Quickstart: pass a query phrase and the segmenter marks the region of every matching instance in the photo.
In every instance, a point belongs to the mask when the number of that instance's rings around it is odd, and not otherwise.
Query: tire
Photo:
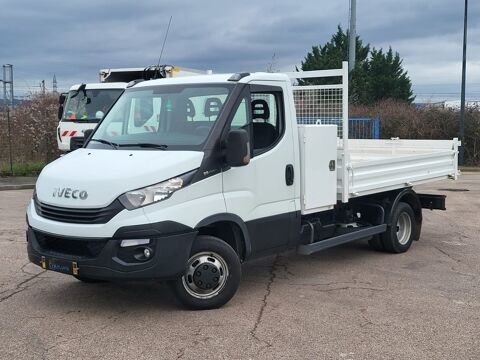
[[[416,229],[415,215],[411,207],[407,203],[399,202],[393,213],[392,217],[391,226],[387,227],[386,232],[380,235],[381,244],[387,252],[394,253],[402,253],[407,251],[411,246]]]
[[[241,264],[238,256],[231,246],[220,239],[212,236],[201,235],[197,237],[192,247],[190,258],[187,263],[184,275],[173,282],[173,289],[178,300],[185,306],[192,309],[201,310],[219,308],[228,302],[235,294],[239,286],[241,277]]]
[[[74,276],[76,279],[85,283],[103,283],[108,281],[98,279],[94,279],[86,277],[76,276],[74,274]]]

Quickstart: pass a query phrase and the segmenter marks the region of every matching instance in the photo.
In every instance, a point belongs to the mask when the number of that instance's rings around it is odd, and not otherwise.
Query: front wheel
[[[174,292],[181,303],[190,308],[197,309],[211,309],[220,307],[225,304],[233,297],[237,290],[240,283],[241,273],[241,266],[239,258],[235,251],[225,242],[215,237],[200,235],[195,241],[183,276],[173,283]]]

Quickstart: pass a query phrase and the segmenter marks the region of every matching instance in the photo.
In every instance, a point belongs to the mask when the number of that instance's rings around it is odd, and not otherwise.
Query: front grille
[[[89,240],[75,239],[58,237],[38,232],[34,232],[38,243],[43,250],[54,254],[71,255],[81,257],[97,257],[101,252],[105,246],[108,240]]]
[[[61,222],[87,224],[104,224],[111,220],[117,214],[125,208],[123,206],[117,199],[108,206],[103,208],[91,208],[87,209],[58,207],[42,203],[35,197],[34,202],[36,211],[38,215],[47,219]]]
[[[72,137],[70,140],[70,150],[72,151],[83,147],[84,141],[84,137]]]

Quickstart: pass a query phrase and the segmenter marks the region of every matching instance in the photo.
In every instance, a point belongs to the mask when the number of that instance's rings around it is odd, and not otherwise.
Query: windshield
[[[99,125],[87,147],[92,148],[114,148],[118,149],[131,148],[147,148],[159,150],[200,150],[211,130],[232,88],[232,84],[202,84],[200,85],[167,85],[152,87],[144,87],[128,89],[115,104],[103,121]]]
[[[123,91],[123,89],[85,89],[87,90],[73,91],[69,92],[66,101],[62,118],[63,121],[94,121],[99,122],[115,101],[116,101]]]

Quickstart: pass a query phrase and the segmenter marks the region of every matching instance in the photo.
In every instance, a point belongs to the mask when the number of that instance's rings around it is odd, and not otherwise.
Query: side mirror
[[[60,106],[59,104],[58,113],[58,120],[61,120],[62,119],[64,108],[62,103]]]
[[[63,113],[64,109],[64,105],[66,98],[67,93],[62,93],[59,95],[59,99],[58,101],[59,105],[58,112],[58,120],[61,120],[62,118]]]
[[[226,146],[226,161],[229,166],[236,167],[244,166],[250,163],[250,147],[249,136],[246,130],[242,129],[236,129],[234,130],[230,130],[227,137]]]

